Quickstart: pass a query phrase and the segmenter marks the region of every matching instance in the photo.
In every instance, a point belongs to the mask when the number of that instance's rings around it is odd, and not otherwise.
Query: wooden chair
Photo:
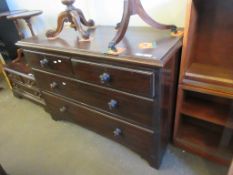
[[[9,88],[12,89],[11,83],[10,82],[4,70],[5,61],[4,60],[2,56],[1,55],[0,53],[0,75],[4,75],[3,76],[5,79]]]

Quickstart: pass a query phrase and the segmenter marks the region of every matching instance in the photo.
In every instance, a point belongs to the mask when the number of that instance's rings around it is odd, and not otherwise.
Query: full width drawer
[[[139,96],[153,97],[154,95],[153,87],[154,85],[154,73],[149,71],[144,71],[114,66],[104,64],[100,64],[74,59],[72,59],[72,63],[74,71],[75,76],[80,80],[112,88],[127,92],[134,94],[141,95]]]
[[[36,70],[34,70],[35,76],[41,90],[47,91],[59,94],[70,98],[98,109],[106,111],[110,113],[114,114],[115,117],[119,117],[146,127],[152,127],[153,111],[153,104],[154,104],[152,99],[140,98],[129,95],[111,90],[103,88],[97,87],[72,79],[62,76],[58,76],[54,74]]]
[[[153,131],[132,125],[126,122],[116,119],[110,117],[101,113],[71,102],[62,98],[52,95],[48,93],[43,93],[43,97],[44,97],[47,104],[48,109],[54,118],[58,120],[71,120],[78,124],[96,132],[102,135],[118,142],[129,147],[135,151],[144,155],[148,156],[151,152],[153,136]]]
[[[43,53],[41,52],[37,52],[25,50],[24,53],[27,61],[30,65],[32,67],[54,72],[58,72],[61,74],[65,74],[72,75],[72,67],[70,58],[65,56],[50,54]]]

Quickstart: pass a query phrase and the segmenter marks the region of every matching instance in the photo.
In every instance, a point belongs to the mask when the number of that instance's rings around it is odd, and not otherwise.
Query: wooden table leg
[[[77,9],[75,9],[79,16],[82,24],[86,26],[91,27],[95,26],[95,22],[91,19],[87,20],[86,19],[82,11],[81,10],[76,8]]]
[[[49,30],[46,32],[46,36],[49,38],[55,38],[59,35],[62,30],[64,26],[64,22],[67,21],[69,16],[67,11],[63,11],[65,12],[61,12],[58,17],[57,24],[57,28],[54,30]]]
[[[49,30],[46,32],[46,36],[49,38],[55,38],[59,35],[63,28],[65,22],[69,22],[71,23],[71,27],[78,31],[83,39],[88,39],[90,35],[90,34],[88,31],[84,30],[82,25],[89,27],[93,27],[95,24],[93,20],[86,20],[85,16],[84,15],[80,9],[74,7],[73,4],[76,1],[74,0],[62,0],[62,3],[67,6],[67,8],[63,13],[62,11],[58,17],[57,28],[56,30]]]
[[[32,18],[26,18],[24,19],[28,26],[30,30],[32,36],[35,36],[35,34],[32,27],[30,19]]]
[[[13,20],[13,21],[15,25],[20,39],[26,38],[25,37],[23,33],[22,33],[20,29],[18,20],[17,19]]]
[[[116,47],[115,47],[123,38],[124,37],[127,30],[130,18],[132,15],[136,15],[136,14],[146,23],[154,28],[164,30],[171,30],[174,32],[176,32],[177,28],[175,25],[169,25],[161,24],[152,19],[147,13],[144,9],[142,5],[140,0],[124,0],[124,7],[123,16],[121,22],[117,25],[116,29],[118,29],[118,31],[114,38],[113,39],[109,44],[109,49],[114,50],[112,51],[117,51]]]
[[[121,22],[117,25],[116,29],[118,30],[117,33],[113,39],[109,44],[109,48],[114,51],[117,51],[116,47],[115,47],[117,43],[119,43],[123,38],[124,37],[128,27],[130,19],[131,12],[131,8],[133,7],[130,6],[128,1],[124,1],[124,7],[123,16]]]

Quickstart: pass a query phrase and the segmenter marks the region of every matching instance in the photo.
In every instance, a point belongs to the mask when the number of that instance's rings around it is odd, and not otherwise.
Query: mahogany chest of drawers
[[[49,111],[54,120],[65,120],[74,122],[80,125],[126,146],[140,155],[150,163],[153,167],[158,168],[170,137],[175,103],[174,102],[175,97],[181,46],[181,38],[171,36],[169,31],[157,31],[146,28],[130,28],[125,39],[119,46],[125,48],[124,52],[117,56],[105,54],[108,43],[114,35],[114,28],[101,26],[92,31],[90,42],[80,42],[77,38],[77,33],[71,30],[64,31],[59,38],[52,40],[48,40],[43,36],[29,38],[18,42],[17,45],[23,48],[26,59],[32,68],[37,83],[41,91],[46,103],[46,110]],[[142,49],[138,46],[144,42],[149,42],[154,43],[154,48]]]

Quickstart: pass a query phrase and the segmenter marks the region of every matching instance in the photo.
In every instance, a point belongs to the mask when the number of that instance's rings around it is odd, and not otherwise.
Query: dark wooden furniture
[[[18,56],[11,62],[7,64],[4,68],[4,69],[8,76],[10,80],[12,87],[13,94],[17,97],[21,98],[25,98],[30,100],[36,103],[41,105],[45,105],[45,103],[41,96],[41,93],[37,86],[33,73],[31,70],[30,66],[29,66],[24,58],[22,49],[18,49]],[[24,37],[18,25],[18,20],[25,20],[31,32],[32,36],[35,36],[30,20],[33,17],[41,14],[43,12],[39,10],[27,11],[29,10],[25,10],[16,13],[12,13],[8,14],[7,19],[9,20],[13,20],[16,26],[17,26],[18,34],[20,37]]]
[[[219,0],[190,0],[188,11],[182,58],[178,93],[175,124],[174,139],[175,145],[199,155],[222,164],[229,164],[233,156],[233,43],[232,45],[233,36],[232,32],[233,22],[230,17],[233,15],[233,0],[227,0],[223,1]]]
[[[16,10],[12,11],[8,11],[0,13],[0,18],[5,18],[5,20],[10,21],[6,19],[8,18],[7,17],[11,15],[16,15],[14,14],[22,13],[27,11],[29,10]],[[17,29],[13,31],[15,32],[16,31],[18,31],[18,35],[17,38],[22,39],[24,38],[24,34],[20,31],[18,21],[13,21],[14,29]],[[14,34],[17,35],[16,33]]]
[[[141,3],[141,0],[124,0],[124,5],[123,16],[121,22],[117,24],[117,25],[116,29],[118,30],[115,36],[109,44],[109,48],[114,51],[117,51],[116,47],[115,47],[123,38],[124,37],[128,27],[130,21],[130,17],[137,14],[139,17],[149,25],[156,29],[166,30],[170,30],[173,32],[177,32],[177,27],[174,25],[167,25],[161,24],[152,19],[147,13],[143,7]]]
[[[0,175],[7,175],[7,174],[1,165],[0,163]]]
[[[85,39],[83,40],[89,39],[90,34],[88,30],[84,30],[83,27],[83,25],[87,27],[94,27],[95,24],[93,20],[91,20],[91,19],[87,21],[83,13],[80,9],[74,7],[73,4],[76,1],[74,0],[61,0],[62,3],[67,6],[67,9],[59,14],[57,23],[57,27],[56,30],[51,30],[47,31],[46,35],[49,39],[53,39],[57,37],[59,35],[63,28],[63,26],[65,22],[69,22],[71,23],[71,27],[75,29],[75,31],[79,31],[81,35],[81,39]]]
[[[27,25],[30,30],[32,36],[35,36],[34,30],[33,30],[31,22],[31,18],[35,16],[37,16],[43,13],[42,12],[41,10],[33,10],[29,11],[26,11],[18,13],[8,15],[6,19],[13,20],[15,24],[16,27],[17,25],[17,28],[19,35],[21,38],[22,39],[24,38],[23,34],[22,34],[20,29],[19,26],[18,20],[23,20],[25,21]]]
[[[47,109],[55,120],[69,120],[96,132],[128,147],[138,153],[144,158],[150,162],[153,167],[159,168],[160,163],[168,142],[172,123],[172,117],[174,110],[174,102],[176,89],[177,71],[180,55],[181,41],[181,37],[171,37],[169,31],[159,31],[155,32],[147,28],[130,28],[127,42],[119,43],[126,48],[125,52],[118,56],[113,56],[104,54],[109,40],[114,34],[114,27],[99,27],[91,33],[92,42],[77,42],[76,33],[72,29],[62,32],[59,38],[53,40],[49,40],[44,36],[34,37],[20,41],[16,44],[24,49],[25,56],[33,70],[38,85],[42,92],[47,105]],[[153,49],[140,49],[138,44],[145,41],[157,43],[157,47]]]
[[[10,14],[8,6],[5,0],[1,0],[0,3],[0,52],[3,57],[6,61],[9,61],[15,58],[16,57],[16,53],[17,47],[16,49],[15,43],[19,40],[19,36],[17,34],[17,30],[13,22],[6,19],[6,16]],[[12,13],[16,13],[19,11],[13,11],[15,12],[10,12]]]

